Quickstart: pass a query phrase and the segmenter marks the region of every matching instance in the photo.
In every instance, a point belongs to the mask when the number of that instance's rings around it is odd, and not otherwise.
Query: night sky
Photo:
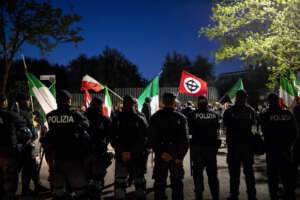
[[[167,53],[175,51],[183,55],[187,55],[193,62],[198,54],[209,59],[210,62],[215,64],[215,71],[216,75],[226,72],[241,70],[241,61],[223,62],[216,64],[211,52],[218,47],[217,43],[210,41],[204,36],[198,37],[198,32],[201,27],[206,26],[209,22],[209,17],[211,13],[211,0],[105,0],[52,0],[53,6],[62,8],[69,13],[69,5],[73,3],[75,11],[82,16],[82,20],[78,24],[83,30],[80,34],[84,37],[84,41],[79,43],[77,49],[74,44],[60,44],[51,52],[45,56],[41,56],[38,49],[27,45],[23,46],[21,50],[27,57],[42,58],[47,60],[51,63],[55,63],[67,65],[72,59],[77,58],[80,54],[84,54],[89,57],[98,55],[104,50],[105,46],[119,50],[125,57],[138,66],[139,71],[146,79],[151,79],[160,71]]]

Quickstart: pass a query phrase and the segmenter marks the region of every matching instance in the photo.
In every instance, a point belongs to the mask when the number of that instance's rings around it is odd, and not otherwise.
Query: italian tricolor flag
[[[292,82],[288,81],[285,77],[281,76],[280,77],[280,90],[279,88],[280,105],[286,108],[287,108],[291,107],[294,103],[297,96],[297,91]]]
[[[111,98],[110,97],[107,87],[105,87],[105,97],[103,111],[103,115],[108,116],[106,117],[110,117],[112,108]]]
[[[151,99],[151,104],[150,102],[151,110],[151,114],[153,114],[157,111],[159,110],[159,76],[156,76],[148,86],[147,84],[147,86],[141,95],[139,96],[138,101],[138,109],[141,110],[145,101],[146,97],[150,97]]]
[[[244,89],[243,82],[241,78],[239,78],[235,85],[225,94],[227,94],[229,98],[232,103],[235,103],[236,95],[236,94],[238,90],[242,90]]]

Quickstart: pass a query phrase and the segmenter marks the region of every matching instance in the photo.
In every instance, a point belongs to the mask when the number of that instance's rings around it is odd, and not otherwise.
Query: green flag
[[[241,78],[239,78],[235,85],[226,93],[230,99],[232,103],[233,102],[234,104],[235,100],[237,91],[241,89],[244,89],[243,82]]]
[[[151,114],[152,114],[159,110],[159,76],[156,76],[152,81],[152,82],[148,84],[144,91],[142,93],[138,98],[138,109],[141,110],[145,101],[146,98],[149,97],[151,98],[151,104],[150,102],[151,110]]]

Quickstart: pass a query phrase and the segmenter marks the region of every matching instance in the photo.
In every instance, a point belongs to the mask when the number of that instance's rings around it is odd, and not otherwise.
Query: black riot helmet
[[[206,96],[202,95],[198,97],[198,108],[201,109],[207,109],[208,105],[208,100]]]
[[[62,89],[64,90],[60,90],[56,93],[56,97],[57,103],[58,105],[69,104],[72,102],[70,101],[72,97],[71,93],[69,91]]]
[[[279,106],[279,96],[275,93],[271,93],[269,94],[267,99],[271,107],[274,106]]]
[[[242,89],[241,89],[237,91],[236,96],[236,103],[241,104],[247,103],[246,102],[246,101],[248,97],[248,95],[246,91]]]

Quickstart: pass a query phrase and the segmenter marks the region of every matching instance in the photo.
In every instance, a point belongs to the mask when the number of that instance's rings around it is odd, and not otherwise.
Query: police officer
[[[200,96],[198,99],[198,109],[190,114],[188,117],[188,122],[190,130],[190,133],[192,136],[190,148],[191,158],[193,164],[192,168],[195,187],[196,200],[202,200],[203,198],[204,185],[203,180],[203,171],[205,166],[208,177],[208,182],[213,200],[219,200],[219,183],[217,175],[217,155],[218,149],[220,145],[219,134],[219,127],[220,129],[219,120],[220,116],[208,108],[208,99],[204,96]]]
[[[150,122],[151,138],[151,143],[153,150],[155,153],[155,165],[153,173],[153,177],[155,181],[154,186],[154,196],[155,200],[161,200],[166,198],[165,194],[166,184],[166,180],[168,176],[168,172],[170,169],[170,175],[172,191],[172,200],[184,200],[183,187],[183,179],[184,175],[183,160],[187,152],[189,144],[187,136],[188,132],[187,120],[185,116],[179,112],[175,111],[176,101],[176,96],[172,93],[165,93],[163,96],[163,100],[164,108],[154,114],[151,118]]]
[[[279,198],[277,194],[278,192],[279,176],[281,179],[284,187],[285,195],[284,199],[289,200],[295,200],[295,190],[296,172],[296,168],[293,162],[292,156],[292,152],[293,146],[295,142],[297,134],[297,128],[295,118],[291,112],[280,107],[278,94],[271,93],[268,97],[269,107],[265,112],[261,114],[262,126],[262,130],[264,137],[266,149],[267,171],[268,179],[268,183],[271,200],[278,200]]]
[[[184,114],[186,117],[195,110],[193,106],[193,105],[192,101],[188,101],[186,104],[186,107],[181,111],[183,115]]]
[[[88,136],[84,130],[88,128],[89,124],[88,120],[79,112],[71,110],[71,94],[66,90],[58,90],[56,99],[58,108],[47,115],[47,119],[49,126],[49,131],[46,135],[47,153],[52,153],[49,156],[52,163],[50,169],[50,178],[53,191],[54,199],[64,199],[69,195],[65,193],[65,188],[66,180],[74,193],[75,192],[78,199],[87,199],[86,188],[87,182],[83,166],[83,162],[84,156],[87,152],[88,140]]]
[[[88,119],[90,124],[88,131],[91,138],[91,153],[86,160],[85,165],[88,181],[89,181],[88,188],[90,199],[100,199],[102,189],[104,185],[104,178],[106,174],[106,170],[111,163],[111,158],[107,151],[107,146],[109,141],[109,137],[111,126],[111,122],[110,118],[103,115],[103,99],[99,97],[93,97],[90,107],[86,111],[85,115]]]
[[[20,93],[16,97],[17,102],[18,106],[18,111],[21,117],[23,117],[26,122],[26,127],[28,127],[32,133],[32,137],[28,144],[23,146],[22,155],[21,165],[22,171],[22,194],[23,196],[30,195],[33,193],[32,192],[29,188],[30,184],[30,180],[33,180],[35,193],[47,191],[47,188],[43,187],[40,183],[39,176],[38,164],[36,158],[36,151],[34,142],[37,138],[38,137],[37,132],[33,124],[33,115],[30,109],[31,104],[29,96]]]
[[[252,139],[253,139],[252,127],[255,123],[255,113],[254,109],[247,104],[247,95],[246,91],[242,90],[238,90],[236,94],[236,100],[235,105],[231,107],[224,112],[223,121],[226,128],[226,137],[228,148],[227,162],[228,164],[230,179],[230,196],[227,200],[237,200],[239,195],[240,173],[241,163],[243,166],[247,188],[248,200],[256,200],[256,195],[255,180],[253,168],[254,160],[254,156]]]
[[[148,126],[145,118],[141,115],[136,113],[136,102],[134,98],[126,95],[123,99],[123,111],[118,114],[113,121],[113,126],[112,139],[111,143],[115,150],[116,155],[115,178],[115,199],[122,200],[126,198],[126,194],[127,180],[129,174],[131,174],[133,179],[136,191],[135,193],[136,199],[141,200],[146,198],[145,190],[146,188],[146,184],[144,176],[144,154],[146,146],[146,133]]]
[[[17,189],[18,183],[18,176],[17,159],[18,155],[17,144],[18,143],[17,138],[18,138],[16,130],[21,127],[24,127],[26,124],[24,120],[20,116],[13,112],[7,110],[8,104],[7,98],[3,95],[0,95],[0,128],[1,132],[0,137],[0,199],[5,200],[11,200],[16,199],[15,193]]]

